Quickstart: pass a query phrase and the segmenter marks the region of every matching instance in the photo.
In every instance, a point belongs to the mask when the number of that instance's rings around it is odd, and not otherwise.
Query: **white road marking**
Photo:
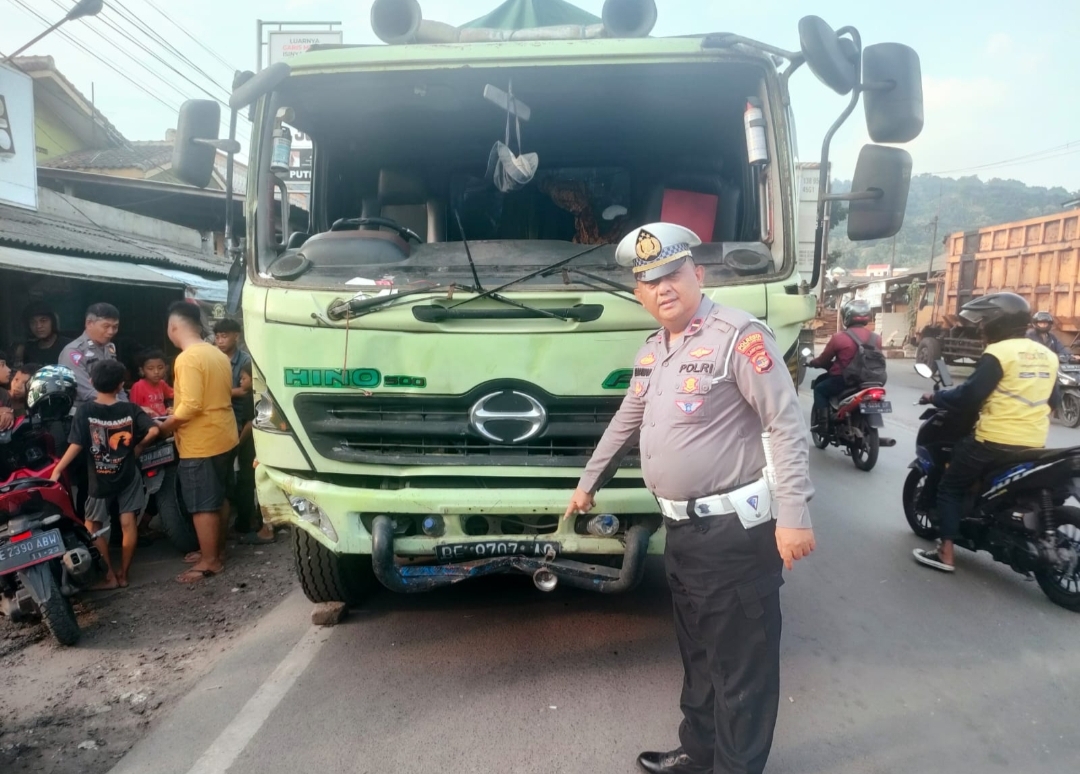
[[[225,774],[289,691],[297,679],[306,669],[330,636],[332,630],[312,627],[291,650],[217,738],[189,770],[188,774]]]

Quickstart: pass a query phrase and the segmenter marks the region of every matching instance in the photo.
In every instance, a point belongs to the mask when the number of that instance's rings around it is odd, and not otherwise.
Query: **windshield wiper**
[[[328,308],[327,315],[332,320],[339,320],[349,317],[359,317],[390,305],[401,299],[416,295],[437,293],[446,290],[452,298],[453,290],[461,290],[467,292],[480,292],[477,288],[455,283],[437,284],[427,287],[410,289],[395,293],[367,298],[354,298],[337,303]]]
[[[484,291],[449,307],[452,309],[482,298],[495,296],[507,288],[549,273],[568,264],[573,261],[598,249],[605,245],[597,244],[587,249],[535,271],[529,273],[489,291]]]
[[[634,295],[634,289],[623,284],[591,273],[578,268],[563,267],[562,271],[564,284],[571,285],[570,273],[578,274],[608,287],[600,287],[589,282],[580,281],[576,283],[591,289],[606,293],[640,306],[641,304]]]
[[[500,295],[496,290],[488,292],[483,289],[471,251],[458,210],[455,207],[454,212],[465,251],[476,286],[482,295],[489,297],[496,301],[516,307],[531,314],[554,319],[558,319],[565,322],[569,321],[568,317],[559,313],[531,307]]]

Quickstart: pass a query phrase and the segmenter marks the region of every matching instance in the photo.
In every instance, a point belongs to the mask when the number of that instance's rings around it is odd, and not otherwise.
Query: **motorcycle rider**
[[[864,346],[869,345],[881,350],[881,336],[866,328],[871,319],[870,307],[864,299],[854,299],[844,303],[841,309],[841,319],[844,329],[833,335],[820,355],[807,364],[814,368],[827,369],[827,374],[818,377],[813,384],[814,403],[812,423],[817,430],[823,430],[827,420],[830,400],[844,392],[849,386],[845,380],[844,371],[858,353],[858,348],[851,336],[857,338]]]
[[[1026,337],[1031,314],[1027,301],[1015,293],[1003,292],[983,296],[967,303],[960,310],[960,317],[978,326],[987,346],[972,375],[961,385],[922,396],[921,402],[961,414],[978,406],[978,419],[973,432],[957,443],[953,450],[951,461],[937,488],[937,507],[941,538],[936,550],[916,549],[913,553],[918,563],[946,572],[954,572],[954,540],[958,537],[966,499],[971,489],[989,468],[1003,464],[1019,450],[1045,447],[1049,431],[1051,411],[1059,397],[1056,387],[1057,356],[1043,344]]]
[[[1080,362],[1080,356],[1076,355],[1057,338],[1052,332],[1054,321],[1053,316],[1048,312],[1042,311],[1035,314],[1032,319],[1032,327],[1027,334],[1028,338],[1041,344],[1052,350],[1060,358],[1061,362]]]

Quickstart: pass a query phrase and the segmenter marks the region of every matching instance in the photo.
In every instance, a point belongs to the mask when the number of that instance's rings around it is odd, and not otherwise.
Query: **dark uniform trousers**
[[[665,521],[667,529],[665,568],[672,594],[677,635],[685,673],[681,702],[684,719],[680,727],[680,741],[685,751],[699,764],[712,763],[714,774],[758,774],[764,770],[772,743],[779,702],[781,614],[778,590],[783,583],[782,564],[775,542],[775,521],[769,521],[747,531],[735,514],[679,522]]]

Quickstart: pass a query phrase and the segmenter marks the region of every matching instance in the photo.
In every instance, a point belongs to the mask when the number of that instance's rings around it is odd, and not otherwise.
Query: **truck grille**
[[[409,396],[301,394],[293,401],[300,422],[318,453],[331,460],[350,463],[405,465],[496,465],[582,467],[588,460],[620,404],[623,397],[560,397],[551,395],[530,384],[504,381],[485,384],[462,396]],[[636,467],[640,462],[634,449],[623,463]],[[479,406],[483,410],[476,416],[471,415]]]

